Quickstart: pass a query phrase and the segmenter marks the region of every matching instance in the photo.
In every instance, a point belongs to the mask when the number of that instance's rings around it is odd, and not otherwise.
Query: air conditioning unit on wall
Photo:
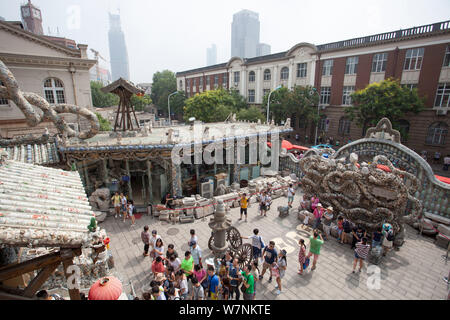
[[[201,184],[201,196],[205,198],[210,199],[214,196],[214,181],[210,180],[207,182],[205,182]]]
[[[449,109],[438,109],[436,113],[438,116],[441,115],[446,115],[448,110]]]

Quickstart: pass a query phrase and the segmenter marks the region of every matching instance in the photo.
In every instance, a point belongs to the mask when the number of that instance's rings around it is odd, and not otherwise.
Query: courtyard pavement
[[[243,236],[251,236],[253,228],[258,228],[266,245],[271,240],[275,241],[278,250],[284,249],[288,252],[287,257],[288,266],[282,282],[283,289],[281,295],[277,296],[275,286],[277,282],[268,283],[268,271],[263,280],[257,283],[256,292],[256,300],[321,300],[325,299],[356,300],[434,300],[447,299],[448,289],[443,277],[449,275],[450,263],[445,261],[446,250],[436,246],[432,238],[418,235],[416,230],[406,225],[406,241],[399,251],[391,251],[375,269],[367,271],[367,263],[361,273],[352,274],[352,265],[354,253],[349,244],[341,245],[332,237],[323,244],[317,267],[314,271],[309,270],[302,276],[298,275],[298,239],[304,238],[309,252],[309,231],[302,228],[296,214],[283,218],[278,217],[277,206],[287,206],[287,198],[282,197],[274,200],[267,217],[260,217],[257,212],[257,204],[253,204],[249,210],[248,222],[239,221],[239,208],[231,209],[229,216],[232,220],[232,225],[238,229]],[[140,238],[140,234],[146,224],[151,230],[156,229],[164,241],[165,251],[168,244],[173,243],[177,252],[183,257],[188,248],[189,230],[194,228],[199,239],[199,244],[203,252],[203,259],[213,255],[207,246],[211,231],[208,225],[211,216],[186,224],[173,224],[160,221],[144,214],[136,223],[134,227],[130,226],[131,222],[110,216],[99,226],[106,229],[111,241],[110,245],[115,263],[114,274],[123,282],[125,292],[130,293],[130,281],[132,282],[137,295],[141,297],[143,287],[148,286],[151,280],[151,259],[143,256],[143,245]],[[380,274],[379,289],[369,289],[376,281],[377,274]],[[301,198],[301,190],[298,189],[293,205],[297,206]]]

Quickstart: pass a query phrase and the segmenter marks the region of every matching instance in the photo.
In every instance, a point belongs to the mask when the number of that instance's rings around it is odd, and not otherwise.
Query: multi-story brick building
[[[226,63],[176,73],[178,90],[185,90],[188,96],[219,87],[237,89],[247,100],[249,104],[261,105],[265,95],[281,85],[291,88],[297,85],[312,85],[320,92],[320,108],[323,115],[319,124],[319,133],[340,141],[341,145],[349,140],[360,139],[363,135],[363,129],[350,122],[345,115],[345,108],[351,105],[350,93],[365,88],[368,84],[392,77],[399,79],[401,83],[411,88],[417,88],[420,96],[426,99],[426,110],[417,115],[406,115],[402,124],[409,136],[404,144],[418,152],[427,151],[430,157],[436,150],[444,154],[450,154],[450,145],[447,138],[449,125],[450,91],[450,20],[423,26],[315,46],[309,43],[299,43],[287,51],[259,57],[244,59],[233,57]],[[294,115],[286,115],[291,116],[293,129],[299,134],[303,143],[306,135],[313,142],[315,126]]]

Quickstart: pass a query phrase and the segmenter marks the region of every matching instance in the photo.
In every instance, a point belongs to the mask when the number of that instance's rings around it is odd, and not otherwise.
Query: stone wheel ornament
[[[80,139],[87,139],[93,137],[98,133],[100,126],[96,115],[86,108],[68,104],[59,104],[51,105],[42,97],[34,93],[22,92],[20,89],[17,81],[12,73],[0,59],[0,79],[4,85],[0,87],[0,97],[14,102],[17,107],[21,110],[24,115],[29,126],[35,127],[44,121],[52,121],[60,134],[67,137],[77,137]],[[60,115],[58,115],[64,113],[70,113],[78,115],[87,119],[90,123],[91,127],[89,131],[77,133],[71,129]]]
[[[234,257],[238,259],[238,262],[241,269],[242,269],[247,265],[251,263],[253,258],[252,250],[252,246],[251,245],[247,243],[239,247],[235,253]]]
[[[241,236],[238,230],[234,227],[230,227],[227,231],[227,239],[230,244],[231,247],[236,250],[240,247],[242,246],[242,241]]]

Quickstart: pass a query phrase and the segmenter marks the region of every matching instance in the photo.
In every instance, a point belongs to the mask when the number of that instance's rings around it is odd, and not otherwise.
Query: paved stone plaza
[[[367,264],[361,274],[352,274],[353,251],[348,244],[342,246],[333,237],[323,245],[316,270],[309,270],[302,276],[298,275],[298,241],[302,236],[306,241],[309,237],[309,232],[301,227],[296,215],[291,215],[285,218],[278,218],[277,206],[287,205],[287,198],[283,197],[273,201],[272,207],[267,217],[261,218],[257,212],[257,204],[253,204],[249,211],[248,222],[239,221],[239,208],[231,209],[232,225],[238,229],[243,236],[251,236],[253,228],[258,228],[266,244],[271,240],[275,241],[277,249],[285,249],[288,253],[287,258],[288,264],[286,275],[282,280],[283,292],[278,297],[275,293],[276,282],[268,283],[268,272],[262,281],[256,285],[256,300],[269,300],[280,299],[284,300],[333,299],[365,299],[438,300],[447,298],[447,285],[442,278],[448,275],[450,266],[442,257],[447,251],[434,245],[432,238],[418,235],[416,229],[406,226],[406,242],[400,250],[390,252],[379,266],[381,276],[380,289],[368,289],[367,282],[374,277],[374,273],[367,274]],[[144,215],[141,219],[137,219],[134,227],[130,226],[131,222],[109,216],[100,226],[105,228],[111,240],[111,248],[115,263],[115,274],[122,280],[126,291],[130,292],[130,281],[132,282],[137,295],[141,296],[143,286],[148,286],[151,280],[151,259],[143,256],[143,245],[139,236],[145,225],[149,225],[150,231],[156,229],[163,239],[166,251],[168,244],[172,243],[181,257],[188,248],[189,230],[195,228],[204,258],[212,255],[206,244],[212,232],[208,225],[210,217],[187,224],[172,224]],[[299,203],[302,194],[299,188],[293,205]]]

